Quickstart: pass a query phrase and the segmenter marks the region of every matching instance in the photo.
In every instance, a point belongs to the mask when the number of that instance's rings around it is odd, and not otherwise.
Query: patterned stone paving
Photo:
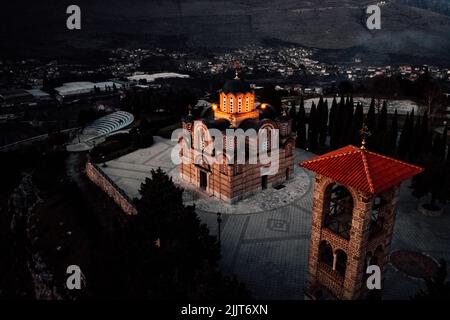
[[[208,225],[212,234],[218,234],[216,211],[222,212],[221,238],[222,252],[221,268],[225,273],[234,274],[247,285],[255,298],[268,299],[303,299],[303,295],[309,246],[313,175],[296,166],[294,179],[281,190],[270,189],[253,197],[240,205],[227,207],[213,198],[187,190],[185,197],[186,202],[196,202],[197,211],[202,221]],[[409,250],[423,253],[435,259],[445,258],[450,266],[450,214],[445,214],[440,217],[427,217],[415,211],[418,201],[411,196],[410,182],[406,182],[402,185],[392,246],[392,251]],[[177,170],[170,160],[172,142],[156,137],[154,146],[130,154],[107,163],[108,167],[103,169],[111,178],[131,196],[137,196],[140,184],[153,168],[161,167],[176,179]],[[388,264],[384,292],[384,299],[407,299],[423,285],[423,280],[411,277]],[[297,151],[296,162],[313,157],[309,152]],[[270,193],[282,195],[269,197]]]
[[[437,271],[438,267],[438,263],[431,258],[423,254],[413,251],[403,250],[399,250],[391,253],[390,260],[392,265],[396,268],[404,273],[413,277],[426,279],[427,278],[431,278]]]

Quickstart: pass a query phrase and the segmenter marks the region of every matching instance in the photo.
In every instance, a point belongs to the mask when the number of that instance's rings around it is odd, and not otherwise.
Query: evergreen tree
[[[367,115],[366,125],[373,136],[375,133],[376,124],[375,105],[375,100],[376,99],[372,98]]]
[[[375,133],[374,131],[375,139],[375,150],[379,151],[379,152],[384,154],[388,153],[388,141],[389,135],[388,137],[387,115],[387,103],[388,102],[384,101],[381,109],[379,114],[378,115],[377,127]]]
[[[341,144],[341,146],[347,145],[351,143],[352,135],[352,131],[353,115],[354,111],[353,102],[353,97],[351,97],[347,99],[347,103],[345,107],[345,116],[343,124],[342,123],[343,128]]]
[[[303,97],[302,97],[300,102],[299,111],[297,115],[297,139],[296,143],[297,147],[304,149],[306,149],[306,116]]]
[[[410,126],[410,115],[408,112],[407,114],[399,140],[398,147],[398,154],[401,159],[406,159],[406,157],[408,153],[410,141],[410,134],[409,130]]]
[[[342,144],[343,126],[343,122],[344,124],[346,114],[345,113],[345,99],[342,95],[339,103],[337,107],[336,115],[334,117],[333,130],[331,136],[331,149],[333,150],[338,148],[343,145]]]
[[[334,127],[335,119],[337,115],[337,102],[335,96],[332,101],[331,110],[330,108],[329,116],[329,120],[328,122],[329,126],[328,130],[330,137],[330,149],[335,143],[335,138],[333,135],[334,131]]]
[[[447,159],[446,158],[447,142],[448,128],[447,124],[446,124],[441,135],[436,135],[433,141],[432,152],[435,157],[441,160]]]
[[[321,119],[321,128],[319,138],[319,142],[322,146],[325,145],[327,136],[328,134],[328,100],[324,100],[326,101],[323,103]]]
[[[171,178],[160,169],[151,171],[151,177],[146,179],[140,190],[141,198],[136,201],[137,215],[131,217],[127,228],[126,241],[126,251],[128,255],[126,259],[131,277],[129,285],[132,291],[137,297],[146,298],[172,299],[187,298],[202,299],[214,297],[218,298],[239,296],[246,297],[248,293],[239,285],[230,285],[230,281],[222,276],[217,267],[220,256],[220,248],[216,238],[210,235],[207,226],[201,223],[195,211],[195,206],[184,206],[182,196],[183,190],[174,184]]]
[[[323,109],[324,104],[323,97],[321,96],[318,102],[317,109],[316,107],[315,123],[315,127],[317,130],[318,141],[320,141],[319,137],[322,130]]]
[[[440,156],[444,159],[446,159],[447,149],[448,141],[447,143],[448,137],[448,125],[446,122],[441,139],[441,149]]]
[[[414,109],[412,109],[409,119],[407,133],[408,131],[408,136],[407,157],[409,159],[412,161],[411,148],[412,142],[413,144],[414,137],[415,117],[415,113]]]
[[[424,158],[420,159],[419,163],[425,170],[413,178],[413,195],[418,198],[421,198],[430,194],[429,201],[426,205],[430,210],[438,209],[436,202],[438,199],[441,203],[445,204],[450,197],[450,167],[445,160],[433,154],[431,154]],[[440,145],[440,142],[438,142],[437,149]]]
[[[411,161],[416,162],[421,154],[422,153],[421,148],[422,144],[421,129],[421,117],[419,116],[416,120],[415,124],[413,128],[412,133],[410,144],[410,148],[409,152]]]
[[[436,157],[437,158],[439,158],[440,155],[442,150],[441,139],[442,138],[438,135],[435,135],[434,140],[433,138],[432,149],[432,155]]]
[[[308,147],[310,151],[314,151],[317,149],[318,139],[317,117],[317,110],[315,104],[313,100],[310,112],[309,120],[308,125]]]
[[[289,111],[289,115],[292,120],[292,126],[293,128],[297,128],[297,113],[295,104],[292,104]]]
[[[391,126],[389,132],[389,143],[388,154],[393,155],[397,154],[396,153],[397,146],[398,130],[398,117],[397,110],[396,108],[392,119],[392,121]]]
[[[360,146],[361,144],[361,137],[360,130],[362,129],[364,122],[364,116],[363,107],[361,103],[358,103],[355,112],[352,123],[352,125],[351,129],[352,137],[351,143],[356,146]]]
[[[428,114],[429,113],[425,112],[422,118],[421,130],[420,134],[421,138],[421,143],[422,143],[421,147],[421,151],[422,155],[426,156],[427,155],[431,152],[432,146],[432,138],[431,133],[429,129],[429,123]]]

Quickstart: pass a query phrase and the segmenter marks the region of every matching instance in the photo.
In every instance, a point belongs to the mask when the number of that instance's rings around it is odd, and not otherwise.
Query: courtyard
[[[185,188],[184,199],[186,204],[195,204],[198,215],[208,226],[212,234],[218,234],[217,212],[222,213],[221,234],[221,244],[222,250],[221,269],[226,274],[235,274],[251,291],[254,298],[261,299],[303,299],[303,293],[307,272],[307,264],[310,234],[312,198],[314,174],[301,168],[296,164],[315,155],[297,148],[293,177],[280,188],[269,188],[233,205],[227,204],[195,189],[179,180],[177,167],[172,163],[170,156],[175,142],[155,136],[155,145],[145,149],[141,149],[117,159],[106,162],[107,166],[101,168],[111,179],[131,197],[138,197],[140,185],[150,173],[151,169],[161,168],[173,177],[174,182]],[[450,263],[450,218],[448,212],[436,217],[426,216],[416,210],[418,200],[411,196],[410,182],[406,181],[401,188],[391,252],[410,252],[423,255],[437,261],[442,258]],[[407,268],[397,268],[390,262],[387,269],[384,291],[384,299],[407,299],[425,285],[423,279],[406,272]],[[403,263],[415,264],[417,260],[402,259]]]

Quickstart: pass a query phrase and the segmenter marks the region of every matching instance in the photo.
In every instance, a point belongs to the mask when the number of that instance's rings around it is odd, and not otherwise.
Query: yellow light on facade
[[[213,104],[212,106],[213,110],[217,110],[218,107],[217,104]]]

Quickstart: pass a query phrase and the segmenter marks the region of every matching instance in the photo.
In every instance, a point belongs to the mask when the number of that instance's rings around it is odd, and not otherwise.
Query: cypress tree
[[[388,130],[387,121],[387,103],[388,102],[384,101],[381,109],[379,114],[378,115],[377,127],[375,133],[374,132],[375,138],[375,149],[382,153],[387,153],[389,148],[388,147],[388,133],[387,128]]]
[[[410,160],[411,159],[413,155],[411,155],[411,146],[413,142],[414,138],[414,134],[415,118],[415,112],[413,108],[410,114],[408,126],[408,133],[409,137],[408,139],[407,154],[407,158],[408,156]]]
[[[323,101],[323,97],[321,96],[318,103],[316,111],[317,111],[315,117],[315,127],[317,130],[317,135],[319,139],[320,135],[320,134],[322,130],[323,109],[323,107],[324,102]]]
[[[326,140],[328,131],[328,100],[325,100],[325,103],[324,101],[322,109],[321,128],[319,138],[319,142],[321,145],[325,145]]]
[[[300,103],[299,110],[299,111],[297,115],[297,147],[304,149],[306,149],[306,115],[304,105],[304,100],[302,96]]]
[[[433,138],[432,153],[436,158],[439,158],[442,152],[442,146],[441,144],[442,140],[440,136],[439,135],[435,135],[434,140]]]
[[[398,118],[397,109],[395,109],[389,133],[389,154],[394,155],[396,154],[397,143],[398,133]]]
[[[308,124],[308,147],[310,151],[315,151],[317,148],[317,132],[318,134],[317,125],[317,110],[315,104],[313,100],[311,107],[309,119]]]
[[[352,123],[351,131],[352,133],[352,138],[351,143],[356,146],[360,146],[361,144],[361,137],[360,130],[362,129],[364,122],[364,116],[363,107],[361,103],[358,103],[355,112]]]
[[[343,124],[345,120],[345,100],[344,96],[341,96],[341,98],[339,104],[338,103],[336,114],[334,118],[332,137],[332,142],[331,149],[333,150],[339,148],[342,144]]]
[[[297,113],[295,104],[292,104],[289,111],[289,115],[292,120],[292,126],[293,128],[297,128]]]
[[[353,101],[353,97],[351,96],[349,100],[349,102],[347,106],[346,104],[345,117],[345,121],[343,125],[343,138],[342,145],[347,145],[351,143],[352,135],[352,127],[354,110]]]
[[[328,132],[329,130],[330,140],[330,145],[334,144],[333,143],[333,139],[334,139],[332,135],[334,126],[335,119],[337,112],[337,102],[335,96],[332,101],[331,110],[330,108],[329,117],[329,122],[328,120],[329,127]]]
[[[406,159],[409,147],[409,140],[410,136],[408,130],[410,127],[410,115],[411,114],[407,113],[400,137],[399,139],[398,150],[398,154],[401,159]]]
[[[446,158],[447,146],[448,128],[448,126],[446,122],[441,138],[441,146],[440,150],[439,155],[440,158],[444,159]]]
[[[421,118],[419,115],[414,124],[414,121],[412,121],[413,125],[411,132],[411,136],[409,153],[411,161],[416,162],[421,154],[422,137],[421,136]]]
[[[369,130],[372,134],[372,135],[376,132],[374,132],[376,124],[375,105],[375,100],[376,99],[372,98],[369,109],[367,115],[367,119],[366,123]]]
[[[426,110],[422,118],[421,130],[421,134],[420,132],[422,142],[421,151],[423,155],[426,155],[430,153],[432,148],[432,139],[431,134],[429,128],[429,123],[428,114]]]

